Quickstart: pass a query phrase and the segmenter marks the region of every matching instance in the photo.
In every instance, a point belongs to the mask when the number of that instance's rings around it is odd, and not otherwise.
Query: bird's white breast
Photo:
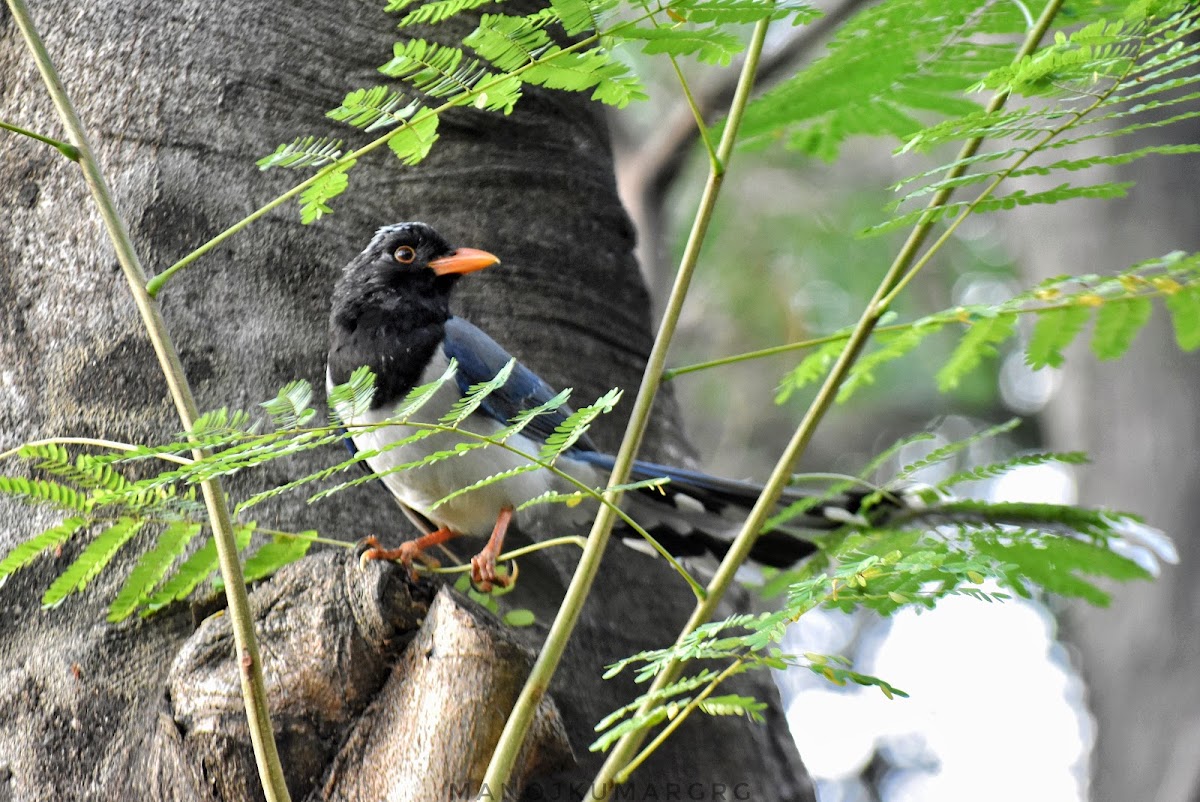
[[[575,490],[566,481],[543,469],[522,473],[463,494],[435,508],[435,504],[449,494],[495,474],[530,464],[528,460],[502,447],[491,445],[457,454],[411,469],[385,472],[436,453],[453,449],[459,443],[475,441],[470,436],[457,432],[438,433],[412,443],[386,450],[387,445],[417,432],[418,426],[395,424],[373,431],[351,432],[352,439],[359,451],[382,451],[365,461],[375,473],[387,473],[380,479],[401,502],[417,510],[439,526],[446,527],[459,534],[488,536],[502,507],[513,508],[552,489],[558,491]],[[539,537],[578,534],[596,510],[590,503],[568,508],[561,504],[541,504],[518,513],[518,524],[527,532]],[[445,383],[408,421],[414,424],[435,423],[461,395],[453,379]],[[555,465],[593,487],[602,479],[591,466],[562,456]],[[393,407],[384,406],[347,420],[348,410],[337,410],[347,425],[375,425],[394,415]],[[504,425],[477,413],[459,427],[484,436],[494,435]],[[448,363],[440,350],[420,378],[421,385],[436,380],[444,374]],[[541,444],[518,432],[505,442],[511,447],[525,454],[536,455]]]

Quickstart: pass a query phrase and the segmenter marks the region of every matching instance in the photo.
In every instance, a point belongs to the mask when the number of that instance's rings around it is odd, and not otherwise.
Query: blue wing
[[[512,358],[510,354],[483,331],[461,318],[451,317],[445,324],[444,354],[458,363],[455,380],[460,392],[466,393],[470,386],[493,379]],[[557,392],[533,372],[518,362],[504,385],[486,397],[481,406],[483,412],[497,421],[508,423],[519,413],[536,407],[554,398]],[[534,418],[522,432],[530,438],[545,440],[574,411],[564,404],[556,410]],[[586,434],[572,447],[577,451],[595,451],[595,446]]]

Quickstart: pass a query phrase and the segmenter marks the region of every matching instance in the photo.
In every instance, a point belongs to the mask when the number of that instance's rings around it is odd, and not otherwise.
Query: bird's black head
[[[498,263],[498,258],[486,252],[468,248],[454,249],[431,227],[423,223],[413,222],[390,225],[380,228],[366,248],[346,266],[334,292],[333,319],[348,324],[365,310],[384,309],[393,314],[448,314],[448,300],[451,289],[461,275]]]
[[[335,383],[346,381],[351,370],[366,364],[377,374],[377,400],[392,397],[410,388],[444,334],[443,325],[450,316],[449,295],[459,276],[499,263],[491,253],[469,248],[453,249],[435,230],[423,223],[413,222],[390,225],[379,229],[367,247],[346,266],[334,290],[331,313],[329,366]]]

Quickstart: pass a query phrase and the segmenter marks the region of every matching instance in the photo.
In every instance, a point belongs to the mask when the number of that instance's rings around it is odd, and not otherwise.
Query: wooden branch
[[[445,588],[432,604],[426,622],[336,758],[327,777],[322,799],[340,802],[386,799],[396,802],[474,798],[479,789],[492,752],[532,665],[532,653],[517,643],[497,621]],[[532,732],[505,789],[488,789],[486,799],[518,799],[528,777],[569,767],[574,761],[557,707],[546,697],[539,708]]]
[[[285,568],[250,596],[262,644],[268,696],[288,785],[294,797],[326,800],[433,799],[476,788],[504,720],[534,659],[499,621],[447,588],[430,604],[433,586],[409,583],[403,569],[374,561],[361,569],[353,554],[324,552]],[[208,616],[180,652],[169,674],[168,707],[154,736],[155,773],[160,788],[175,784],[171,797],[247,801],[260,793],[240,694],[237,668],[229,657],[231,632],[226,615]],[[538,732],[511,790],[517,794],[528,776],[569,766],[573,760],[556,707],[549,701],[540,712]]]

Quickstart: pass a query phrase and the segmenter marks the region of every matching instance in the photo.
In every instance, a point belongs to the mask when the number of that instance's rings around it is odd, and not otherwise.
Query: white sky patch
[[[1043,465],[1021,466],[989,482],[987,497],[991,502],[1016,502],[1072,504],[1077,502],[1078,491],[1074,473],[1070,465],[1059,463],[1048,463]]]

